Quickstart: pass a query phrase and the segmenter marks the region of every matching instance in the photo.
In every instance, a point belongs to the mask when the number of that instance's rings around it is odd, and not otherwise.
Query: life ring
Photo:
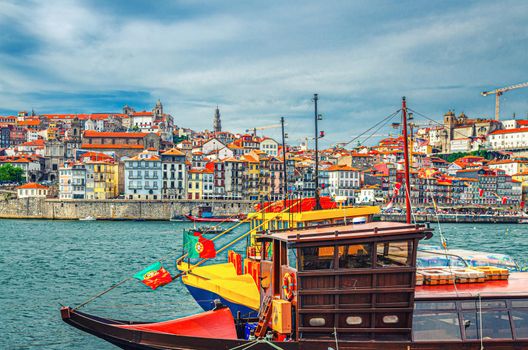
[[[296,291],[296,283],[294,274],[286,273],[285,274],[283,278],[283,286],[282,286],[284,293],[285,298],[289,301],[293,300],[295,289]]]

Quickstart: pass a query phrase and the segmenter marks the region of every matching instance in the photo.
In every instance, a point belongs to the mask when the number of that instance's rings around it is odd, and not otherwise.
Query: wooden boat
[[[342,225],[358,220],[358,224],[372,221],[374,215],[380,212],[378,206],[357,206],[353,207],[338,205],[328,197],[320,197],[321,210],[314,210],[316,198],[307,198],[263,203],[262,207],[266,209],[262,211],[260,205],[256,207],[256,211],[248,214],[247,219],[249,223],[249,243],[246,249],[245,259],[238,255],[239,263],[238,268],[232,264],[226,262],[207,265],[193,268],[193,274],[187,274],[182,277],[182,281],[198,304],[206,311],[211,310],[217,298],[229,307],[235,316],[240,312],[242,316],[247,317],[257,315],[260,303],[258,286],[249,272],[244,271],[244,262],[254,263],[260,261],[260,245],[256,243],[255,238],[258,233],[270,230],[310,227],[329,225]],[[177,266],[179,270],[183,272],[189,269],[189,265],[182,261]],[[282,212],[285,208],[290,208],[289,212]]]
[[[158,323],[130,322],[101,318],[68,308],[61,309],[61,316],[66,323],[106,340],[124,349],[229,349],[237,348],[268,349],[321,349],[446,350],[455,349],[518,350],[528,348],[528,273],[511,273],[508,280],[500,279],[474,283],[416,286],[416,254],[419,240],[431,237],[432,231],[427,226],[398,223],[379,222],[356,225],[313,227],[294,230],[289,229],[257,235],[256,240],[262,247],[263,256],[259,262],[260,281],[260,307],[258,319],[234,318],[229,309],[220,308],[185,318]],[[242,330],[248,323],[253,324],[256,340],[246,339]]]
[[[88,217],[79,218],[79,221],[96,221],[96,218],[92,216],[86,216]]]

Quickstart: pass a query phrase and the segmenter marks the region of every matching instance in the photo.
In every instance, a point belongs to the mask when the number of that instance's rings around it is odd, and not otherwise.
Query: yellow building
[[[525,170],[525,171],[518,173],[512,175],[512,179],[521,182],[522,190],[522,200],[525,201],[528,199],[528,171]]]
[[[203,171],[198,169],[191,169],[188,173],[188,199],[201,199],[203,196]]]
[[[57,127],[56,123],[50,123],[47,129],[47,140],[53,140],[57,139],[58,128]]]
[[[117,197],[119,193],[118,190],[119,181],[118,172],[118,164],[112,161],[87,161],[85,163],[87,170],[87,176],[86,187],[87,199],[108,199]]]
[[[259,200],[260,181],[259,183],[260,173],[260,161],[258,155],[252,152],[248,153],[240,158],[247,163],[246,171],[244,176],[246,188],[246,192],[249,200]]]

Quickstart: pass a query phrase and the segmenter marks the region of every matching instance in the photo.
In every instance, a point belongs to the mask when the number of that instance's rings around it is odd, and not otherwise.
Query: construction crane
[[[274,124],[272,125],[263,126],[259,127],[255,127],[250,129],[246,129],[246,132],[250,132],[251,130],[253,133],[253,135],[255,138],[257,130],[263,130],[276,128],[280,128],[281,126],[281,124]],[[287,125],[286,123],[285,125]]]
[[[495,95],[495,120],[499,121],[500,113],[500,96],[505,92],[512,90],[521,88],[528,87],[528,82],[524,82],[526,83],[522,83],[506,87],[500,88],[490,91],[486,91],[481,93],[482,96]]]

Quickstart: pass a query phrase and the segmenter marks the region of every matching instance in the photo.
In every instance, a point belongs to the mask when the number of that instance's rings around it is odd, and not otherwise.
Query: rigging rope
[[[124,279],[90,298],[84,302],[73,308],[74,311],[82,307],[104,295],[114,289],[128,281],[133,279],[134,277],[131,276]],[[231,231],[242,224],[248,222],[252,219],[248,216],[247,218],[212,238],[211,240],[213,241],[225,234]],[[250,234],[253,230],[249,230],[248,232],[240,236],[217,251],[218,254],[234,244]],[[271,219],[265,221],[253,229],[255,230],[260,227],[264,225],[270,221],[275,219],[281,215],[278,215],[293,207],[293,205],[287,208],[286,208]],[[172,257],[173,252],[161,258],[156,260],[155,262],[160,262]],[[177,263],[183,260],[187,256],[187,252],[175,261]],[[269,205],[263,208],[256,213],[264,212],[274,203],[270,203]],[[209,259],[204,259],[194,266],[198,266],[202,264]],[[182,272],[171,278],[176,279],[183,275],[183,272]]]
[[[432,194],[432,192],[427,189],[427,192],[430,196],[432,201],[438,228],[440,236],[441,242],[442,248],[443,246],[445,256],[448,262],[448,266],[451,274],[453,277],[453,284],[457,298],[459,294],[456,282],[456,277],[453,272],[452,270],[451,261],[448,255],[447,242],[447,240],[444,235],[442,229],[437,208],[436,202]],[[467,266],[467,263],[464,259],[464,261]]]
[[[343,147],[345,147],[356,140],[362,137],[362,136],[378,126],[383,123],[389,120],[399,113],[402,110],[400,109],[399,109],[386,117],[363,132],[344,144],[343,143]]]
[[[432,118],[425,115],[410,108],[407,108],[407,109],[415,114],[436,124],[440,126],[444,126],[444,124],[437,121]],[[453,128],[453,133],[464,138],[468,138],[468,136],[467,135],[457,131],[454,129]]]

